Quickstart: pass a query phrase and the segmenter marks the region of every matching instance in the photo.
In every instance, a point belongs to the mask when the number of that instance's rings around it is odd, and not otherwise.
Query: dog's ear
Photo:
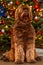
[[[19,5],[15,12],[15,20],[17,21],[18,20],[18,16],[19,12],[24,5],[25,4],[20,4],[22,5]]]
[[[21,9],[22,5],[19,5],[15,12],[15,21],[18,21],[18,13],[20,12],[17,12]]]
[[[31,23],[33,18],[32,12],[32,9],[28,4],[27,6],[29,9],[29,16]]]

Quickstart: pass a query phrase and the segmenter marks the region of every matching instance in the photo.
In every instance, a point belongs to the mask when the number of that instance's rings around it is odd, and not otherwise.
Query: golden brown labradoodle
[[[35,48],[35,37],[36,33],[35,35],[35,30],[31,23],[33,17],[32,14],[32,9],[31,11],[30,6],[26,5],[21,5],[16,9],[15,16],[15,21],[16,21],[14,25],[11,37],[11,50],[7,52],[6,52],[4,56],[6,56],[6,58],[10,60],[15,61],[15,63],[24,63],[25,59],[26,61],[27,62],[35,62],[35,61],[40,59],[37,54]]]

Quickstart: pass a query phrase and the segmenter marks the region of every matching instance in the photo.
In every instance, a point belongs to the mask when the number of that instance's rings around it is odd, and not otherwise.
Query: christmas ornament
[[[40,8],[38,8],[37,11],[40,12]]]
[[[10,1],[10,4],[13,4],[13,1]]]
[[[3,20],[2,19],[1,24],[5,24],[5,21]]]
[[[5,28],[8,29],[8,25],[6,25]]]
[[[39,17],[37,16],[36,15],[34,19],[36,23],[37,22],[39,21]]]
[[[4,9],[2,5],[0,5],[0,17],[5,17],[6,10]]]
[[[10,11],[10,15],[13,16],[14,16],[15,12],[15,10],[13,9],[8,10]]]
[[[42,16],[42,12],[40,12],[39,15]]]
[[[7,9],[8,7],[8,11],[9,10],[13,8],[13,4],[8,3],[6,7]]]
[[[13,10],[16,10],[16,8],[17,7],[13,6]]]
[[[19,1],[16,1],[15,5],[16,3],[17,7],[19,5]]]
[[[10,9],[10,11],[9,9],[10,13],[14,12],[14,9]]]
[[[33,0],[33,2],[36,2],[36,0]]]
[[[3,33],[6,31],[3,29],[0,31]]]
[[[7,2],[3,1],[5,2],[2,2],[2,5],[5,6],[7,5]]]
[[[37,4],[33,7],[36,9],[40,8],[39,7],[39,5]]]
[[[9,14],[7,17],[8,18],[10,18]]]
[[[41,17],[42,19],[43,17],[43,9],[41,9],[39,14]]]
[[[41,8],[40,11],[43,11],[43,8]]]
[[[0,31],[0,36],[2,33],[0,29]]]
[[[37,35],[41,35],[42,33],[42,31],[37,31]]]
[[[42,40],[42,36],[41,36],[37,39]]]
[[[43,18],[43,15],[40,17]]]
[[[8,3],[8,7],[10,4],[11,3]]]

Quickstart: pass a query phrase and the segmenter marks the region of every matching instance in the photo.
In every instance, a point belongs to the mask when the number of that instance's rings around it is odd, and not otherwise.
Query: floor
[[[0,61],[0,65],[43,65],[43,57],[42,60],[39,62],[38,62],[31,64],[27,63],[21,64],[16,64],[13,62],[6,62]]]
[[[42,59],[39,63],[39,61],[35,63],[30,64],[28,63],[20,64],[16,64],[13,62],[4,62],[0,60],[0,65],[43,65],[43,49],[36,49],[39,54],[39,57],[40,55]]]
[[[43,56],[43,49],[36,48],[36,50],[39,56]]]

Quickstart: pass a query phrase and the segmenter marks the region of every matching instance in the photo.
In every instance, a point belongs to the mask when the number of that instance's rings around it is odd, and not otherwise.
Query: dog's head
[[[33,15],[32,17],[32,12],[29,5],[22,5],[18,6],[18,8],[16,9],[15,16],[15,20],[18,21],[18,20],[24,22],[22,23],[26,23],[32,21]]]

